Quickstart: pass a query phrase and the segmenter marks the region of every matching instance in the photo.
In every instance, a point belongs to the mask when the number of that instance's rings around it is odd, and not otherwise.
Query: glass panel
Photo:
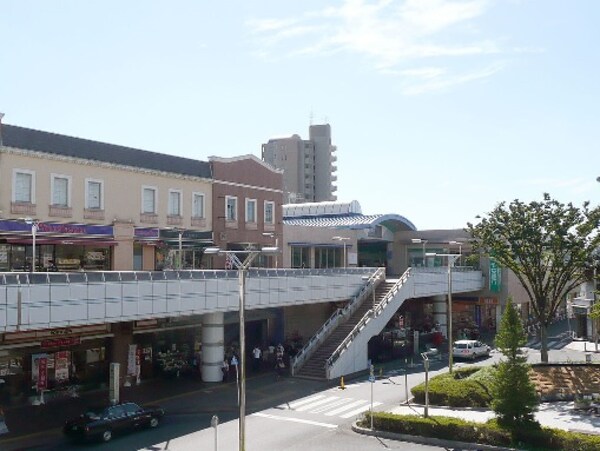
[[[101,183],[97,182],[88,182],[88,209],[101,209]]]
[[[21,202],[30,203],[32,198],[31,195],[32,175],[27,173],[17,173],[15,183],[15,202]]]
[[[62,206],[64,207],[68,206],[68,179],[63,177],[54,177],[53,205],[58,206]]]

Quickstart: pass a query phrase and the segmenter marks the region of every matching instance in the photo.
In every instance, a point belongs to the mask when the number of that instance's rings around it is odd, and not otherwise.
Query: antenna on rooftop
[[[309,125],[313,125],[314,118],[314,114],[312,108],[311,109],[309,117]]]

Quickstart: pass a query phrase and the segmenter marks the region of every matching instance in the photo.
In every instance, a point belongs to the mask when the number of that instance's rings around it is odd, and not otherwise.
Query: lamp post
[[[245,451],[245,414],[246,384],[245,371],[246,361],[245,338],[245,287],[247,270],[256,257],[261,254],[275,254],[279,252],[278,248],[268,247],[264,247],[259,250],[255,249],[238,251],[230,250],[222,250],[217,247],[209,247],[204,250],[205,254],[224,254],[228,256],[235,266],[238,271],[239,293],[239,324],[240,348],[239,377],[240,381],[239,386],[239,425],[238,437],[239,451]],[[239,258],[237,254],[245,254],[246,256],[242,262]]]
[[[462,256],[462,242],[454,240],[448,242],[449,245],[458,245],[459,249],[459,266],[461,266]]]
[[[36,237],[39,226],[39,221],[31,218],[20,218],[19,220],[31,226],[32,244],[32,262],[31,271],[34,272],[36,271]]]
[[[274,232],[263,232],[262,235],[266,237],[276,238],[275,239],[275,248],[278,248],[278,235]],[[276,253],[275,258],[275,268],[278,268],[278,256]]]
[[[422,244],[423,265],[424,268],[426,265],[426,254],[427,256],[425,249],[428,242],[428,240],[426,240],[419,238],[414,238],[410,241],[414,244]]]
[[[178,270],[182,270],[182,264],[183,260],[182,259],[182,240],[184,231],[180,229],[177,230],[178,234]]]
[[[335,236],[331,238],[333,239],[331,240],[341,241],[343,244],[343,259],[344,267],[348,266],[347,258],[347,254],[346,241],[350,240],[350,238],[349,237]]]
[[[453,369],[453,343],[452,320],[452,268],[457,258],[459,258],[461,254],[447,254],[429,253],[426,255],[430,256],[447,257],[448,261],[448,324],[448,331],[449,353],[448,362],[449,368],[449,372],[452,373]]]

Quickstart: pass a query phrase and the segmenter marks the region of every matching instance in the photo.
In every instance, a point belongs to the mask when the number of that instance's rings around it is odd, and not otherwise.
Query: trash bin
[[[592,361],[591,357],[592,357],[590,353],[588,353],[585,355],[586,363],[591,363]]]

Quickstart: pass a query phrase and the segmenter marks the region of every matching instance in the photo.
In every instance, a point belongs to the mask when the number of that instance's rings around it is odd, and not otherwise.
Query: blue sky
[[[600,2],[593,0],[523,0],[283,1],[279,0],[206,2],[190,1],[19,1],[0,1],[0,107],[5,123],[205,160],[210,156],[260,155],[260,146],[270,138],[297,134],[307,139],[309,123],[330,123],[338,157],[338,200],[359,200],[365,213],[394,213],[404,215],[420,229],[459,228],[504,200],[540,200],[544,192],[563,202],[599,204],[600,143]]]

